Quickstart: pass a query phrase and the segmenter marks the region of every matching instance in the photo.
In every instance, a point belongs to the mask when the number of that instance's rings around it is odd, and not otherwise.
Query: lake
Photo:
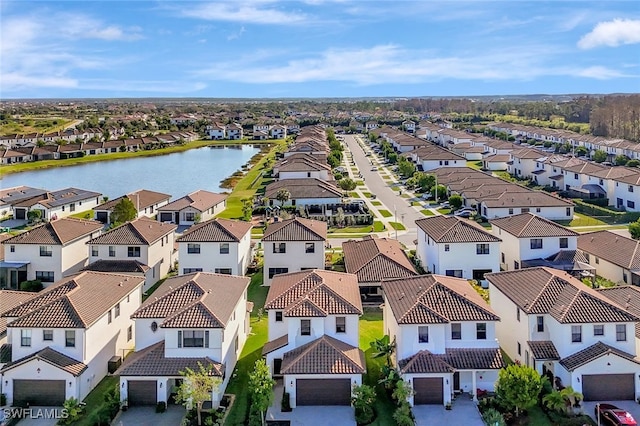
[[[220,186],[220,181],[230,176],[248,162],[251,157],[261,150],[251,145],[237,145],[230,147],[205,147],[164,155],[107,161],[9,174],[0,179],[0,188],[8,188],[23,185],[50,190],[55,190],[72,187],[99,192],[112,199],[139,189],[145,189],[170,194],[176,199],[196,190],[202,189],[214,192],[223,192]]]

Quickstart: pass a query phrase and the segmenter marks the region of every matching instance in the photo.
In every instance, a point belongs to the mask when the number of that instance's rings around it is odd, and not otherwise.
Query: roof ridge
[[[362,309],[360,309],[354,305],[341,295],[335,291],[323,281],[318,285],[318,286],[310,290],[308,294],[310,294],[315,291],[319,290],[321,287],[332,293],[344,303],[353,308],[357,311],[362,311]]]
[[[632,263],[633,265],[633,260],[638,252],[638,248],[640,247],[640,241],[635,241],[636,245],[632,255],[630,258],[629,263],[627,266],[627,267],[631,268]]]
[[[308,294],[305,294],[305,295],[288,307],[286,308],[285,313],[285,314],[291,311],[305,303],[309,303],[310,304],[327,317],[328,313],[325,309],[321,308],[318,304],[311,300],[308,296]]]
[[[290,364],[292,365],[296,363],[304,356],[317,346],[323,341],[325,340],[326,335],[324,334],[319,338],[306,344],[307,347],[302,350],[291,362]]]
[[[529,305],[529,308],[533,306],[539,301],[542,296],[547,290],[551,283],[554,278],[561,278],[554,275],[555,274],[550,274],[550,276],[546,283],[543,285],[541,290],[534,299]],[[549,273],[546,269],[542,268],[535,268],[541,270],[547,273]],[[515,271],[511,271],[511,272],[515,272],[518,270],[513,270]]]
[[[466,296],[466,293],[462,294],[455,289],[445,285],[436,279],[434,285],[432,286],[433,288],[436,284],[441,287],[448,291],[452,292],[459,297],[460,297],[465,301],[471,304],[482,311],[491,316],[497,317],[497,315],[485,307],[477,303]]]
[[[146,310],[150,307],[154,305],[167,298],[173,294],[178,290],[188,286],[189,285],[194,285],[200,290],[206,293],[206,291],[197,283],[192,279],[186,281],[180,285],[174,288],[170,288],[170,291],[168,291],[164,294],[159,297],[155,295],[155,299],[145,306],[141,306],[132,314],[135,315],[142,311]]]

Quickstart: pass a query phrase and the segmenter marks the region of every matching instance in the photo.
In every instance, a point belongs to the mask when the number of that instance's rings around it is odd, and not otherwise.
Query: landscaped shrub
[[[162,401],[161,401],[157,403],[156,409],[156,413],[164,413],[166,410],[166,402]]]
[[[33,292],[38,292],[43,289],[43,285],[41,281],[39,280],[28,280],[30,281],[25,281],[20,284],[20,290],[24,291]]]
[[[396,422],[398,426],[414,426],[414,421],[412,416],[411,409],[408,402],[405,402],[400,404],[393,414],[393,417]]]
[[[291,406],[290,405],[290,395],[288,392],[284,392],[283,395],[281,405],[281,411],[284,412],[291,412],[292,410]]]
[[[501,413],[494,408],[490,408],[482,413],[482,418],[485,424],[493,426],[506,426],[506,423]]]
[[[361,385],[359,386],[354,386],[352,392],[353,396],[351,400],[355,410],[355,418],[358,425],[365,425],[370,423],[373,421],[375,414],[373,408],[376,397],[376,393],[373,387],[366,385]]]

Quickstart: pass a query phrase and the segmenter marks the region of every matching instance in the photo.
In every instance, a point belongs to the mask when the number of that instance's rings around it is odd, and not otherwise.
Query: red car
[[[639,426],[632,415],[625,410],[622,409],[610,404],[603,403],[595,406],[595,417],[597,421],[599,414],[600,424],[608,426]]]

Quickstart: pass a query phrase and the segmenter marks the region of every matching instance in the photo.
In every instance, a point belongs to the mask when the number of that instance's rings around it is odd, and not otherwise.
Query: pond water
[[[254,155],[260,151],[259,147],[251,145],[233,145],[221,147],[204,147],[165,155],[98,162],[66,167],[61,167],[10,174],[0,179],[0,188],[8,188],[23,185],[50,190],[55,190],[72,187],[99,192],[112,199],[139,189],[145,189],[170,194],[176,199],[196,190],[201,189],[221,193],[220,182],[238,170]]]

